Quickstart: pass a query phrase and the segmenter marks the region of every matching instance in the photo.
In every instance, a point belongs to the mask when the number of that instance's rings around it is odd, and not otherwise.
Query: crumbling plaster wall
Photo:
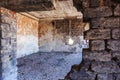
[[[25,16],[20,14],[17,14],[17,58],[23,57],[23,56],[31,54],[39,51],[38,44],[38,21]]]
[[[86,22],[86,24],[84,23],[80,20],[75,19],[71,20],[71,31],[69,30],[69,20],[67,19],[63,19],[65,20],[48,21],[40,21],[39,26],[39,48],[40,52],[53,52],[51,51],[58,52],[82,52],[82,48],[87,48],[88,46],[88,41],[83,39],[83,34],[84,28],[85,26],[89,26]],[[74,40],[74,44],[73,45],[69,45],[68,42],[69,36],[69,32],[71,32],[71,35],[72,39]]]
[[[84,31],[86,26],[89,27],[89,24],[85,23],[82,23],[82,21],[76,19],[72,20],[71,29],[71,37],[73,38],[74,42],[74,44],[72,45],[68,45],[69,27],[69,20],[64,19],[66,20],[49,21],[48,20],[44,21],[39,21],[35,20],[23,15],[19,14],[17,14],[17,58],[23,57],[23,56],[31,54],[39,51],[42,52],[82,52],[82,48],[87,48],[88,46],[88,41],[83,39],[83,31]]]

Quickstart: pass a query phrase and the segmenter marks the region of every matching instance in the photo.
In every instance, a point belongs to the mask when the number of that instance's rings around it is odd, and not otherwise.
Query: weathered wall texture
[[[69,31],[69,21],[67,20],[61,20],[57,21],[40,21],[39,26],[39,48],[41,52],[52,52],[50,51],[59,52],[82,52],[82,48],[84,48],[88,47],[88,43],[87,41],[83,39],[83,34],[84,28],[86,24],[81,22],[80,20],[72,20],[72,24],[70,25],[72,25],[71,32],[72,34],[71,35],[72,39],[73,37],[74,43],[73,45],[69,45],[68,43]]]
[[[26,55],[27,55],[37,52],[39,50],[38,47],[38,21],[32,19],[23,15],[19,14],[17,14],[17,58],[22,57]]]
[[[73,80],[120,80],[120,3],[116,3],[114,2],[119,0],[79,0],[79,4],[76,3],[78,8],[83,11],[84,19],[85,21],[90,22],[90,30],[86,31],[85,34],[85,39],[87,39],[90,41],[89,45],[90,45],[89,49],[85,50],[83,50],[83,60],[82,64],[78,65],[80,66],[80,69],[78,71],[74,71],[70,73],[70,78]],[[82,8],[82,9],[80,8],[81,6]],[[115,1],[113,2],[111,1]]]
[[[0,17],[0,80],[17,80],[17,68],[16,64],[17,66],[16,52],[17,48],[16,47],[16,32],[17,34],[16,30],[17,32],[16,17],[16,13],[14,12],[1,7],[0,8],[0,14],[1,12]]]

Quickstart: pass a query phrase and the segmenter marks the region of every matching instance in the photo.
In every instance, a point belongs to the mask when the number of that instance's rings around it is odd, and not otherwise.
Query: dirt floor
[[[71,66],[76,64],[80,64],[80,63],[82,59],[82,53],[54,53],[56,52],[50,53],[39,53],[41,52],[37,53],[18,59],[18,80],[59,80],[64,79],[64,78],[71,69]]]

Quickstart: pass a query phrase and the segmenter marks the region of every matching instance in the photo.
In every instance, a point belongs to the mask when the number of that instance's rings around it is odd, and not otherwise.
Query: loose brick
[[[113,28],[120,27],[120,18],[118,18],[120,17],[116,18],[110,17],[112,18],[102,18],[92,19],[91,23],[91,27],[94,28]]]
[[[91,67],[93,71],[97,72],[98,73],[119,73],[120,71],[120,69],[118,65],[116,65],[118,64],[113,61],[109,61],[107,62],[93,62]]]
[[[94,40],[101,39],[99,40],[104,39],[110,39],[111,38],[110,35],[110,29],[93,29],[91,30],[86,32],[85,37],[85,39],[90,40],[96,39]]]
[[[120,51],[120,40],[109,40],[107,44],[107,48],[113,51]]]
[[[112,38],[115,39],[120,39],[120,29],[113,29],[112,32]]]
[[[84,17],[89,18],[101,17],[105,17],[113,15],[112,14],[112,10],[108,7],[99,7],[97,8],[89,8],[85,9],[83,13],[84,15]]]
[[[112,54],[105,51],[83,51],[83,58],[86,59],[98,61],[111,61],[112,56],[110,55]]]
[[[120,16],[120,4],[118,5],[117,6],[114,11],[114,15],[116,16]]]
[[[90,47],[91,45],[91,50],[104,50],[105,48],[105,44],[104,40],[95,40],[91,41]]]

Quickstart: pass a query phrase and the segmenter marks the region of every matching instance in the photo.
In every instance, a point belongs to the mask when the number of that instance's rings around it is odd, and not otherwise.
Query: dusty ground
[[[81,62],[82,58],[82,54],[80,53],[37,53],[35,54],[34,54],[18,59],[18,80],[55,80],[64,79],[64,78],[71,69],[71,66],[75,64],[79,64]]]

